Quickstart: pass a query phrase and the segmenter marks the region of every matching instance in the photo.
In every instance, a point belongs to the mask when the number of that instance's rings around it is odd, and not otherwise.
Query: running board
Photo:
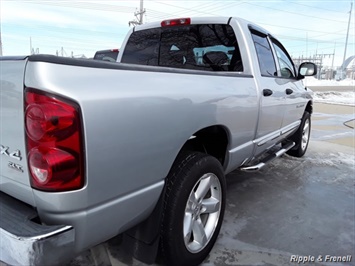
[[[259,170],[264,167],[264,166],[285,153],[293,147],[295,146],[295,143],[293,142],[289,142],[279,150],[276,152],[272,154],[271,154],[265,158],[259,163],[255,165],[242,167],[241,166],[240,170],[248,172],[254,172]]]

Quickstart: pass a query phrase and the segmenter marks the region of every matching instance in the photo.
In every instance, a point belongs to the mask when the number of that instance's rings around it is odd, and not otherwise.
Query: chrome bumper
[[[59,225],[52,226],[42,225],[31,221],[36,218],[37,214],[35,210],[29,206],[3,193],[0,193],[0,261],[12,265],[56,265],[68,260],[74,256],[74,228],[71,226]]]

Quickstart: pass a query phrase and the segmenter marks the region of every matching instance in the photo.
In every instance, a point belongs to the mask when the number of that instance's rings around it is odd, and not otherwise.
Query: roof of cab
[[[230,18],[231,17],[191,17],[191,24],[227,24]],[[161,22],[165,20],[161,20],[161,21],[152,22],[136,26],[134,30],[134,31],[145,30],[145,29],[161,27]],[[172,18],[171,20],[175,20],[180,18]],[[166,19],[166,20],[170,20],[170,19]]]
[[[253,28],[267,34],[269,34],[267,30],[264,29],[256,24],[244,19],[237,17],[193,17],[189,18],[191,22],[190,24],[228,24],[232,19],[236,21],[239,24],[245,25],[249,27]],[[157,21],[135,26],[133,30],[134,31],[138,31],[153,28],[157,28],[161,27],[161,25],[162,21],[167,21],[165,20],[161,20],[161,21]],[[166,19],[169,20],[173,20],[182,19],[180,18],[174,18],[170,19]]]

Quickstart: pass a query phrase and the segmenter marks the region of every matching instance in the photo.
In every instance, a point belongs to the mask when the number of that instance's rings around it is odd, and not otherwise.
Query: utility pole
[[[39,48],[33,48],[32,43],[32,39],[30,36],[30,53],[31,55],[35,54],[39,54]]]
[[[334,60],[336,47],[336,43],[335,41],[334,48],[333,55],[331,68],[333,72],[334,63]]]
[[[349,17],[347,31],[345,46],[344,51],[343,62],[345,62],[346,58],[347,46],[348,42],[349,30],[350,26],[351,18],[353,3],[351,1],[351,7],[349,13]],[[345,69],[341,69],[342,75],[341,74],[341,79],[343,79],[343,71],[345,71]]]
[[[140,25],[143,24],[143,15],[145,12],[145,10],[143,8],[143,0],[140,0],[140,10],[138,14],[137,15],[139,14],[139,23]]]
[[[140,0],[140,10],[135,12],[134,14],[136,18],[135,20],[131,21],[128,22],[129,26],[133,25],[134,26],[143,24],[143,15],[144,15],[146,11],[143,7],[143,0]]]
[[[3,54],[2,44],[1,33],[1,19],[0,22],[0,56],[4,55]]]
[[[306,57],[308,57],[308,32],[306,32]]]
[[[4,55],[3,54],[2,47],[1,32],[1,30],[0,33],[0,56]]]

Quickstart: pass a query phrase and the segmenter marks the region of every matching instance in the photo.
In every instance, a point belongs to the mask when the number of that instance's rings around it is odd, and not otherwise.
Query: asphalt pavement
[[[205,261],[204,265],[298,265],[307,260],[306,265],[355,265],[355,188],[354,184],[355,160],[354,150],[350,147],[322,141],[311,141],[308,152],[303,158],[295,158],[285,155],[271,163],[260,171],[255,173],[247,173],[236,170],[227,176],[227,202],[224,222],[217,242],[209,256]],[[70,265],[146,265],[134,259],[122,249],[119,236],[95,248],[91,252],[87,251],[70,263]],[[344,260],[352,258],[350,262],[335,263],[329,260],[339,259],[339,255]],[[94,261],[92,254],[96,254]]]
[[[301,159],[285,155],[277,159],[258,172],[250,173],[235,171],[227,175],[227,201],[224,221],[217,242],[203,265],[355,265],[355,155],[354,146],[355,132],[353,126],[348,125],[355,117],[354,107],[334,105],[315,104],[312,125],[311,141],[306,154]],[[123,249],[120,235],[82,254],[70,262],[69,266],[96,265],[146,265],[135,259]]]

